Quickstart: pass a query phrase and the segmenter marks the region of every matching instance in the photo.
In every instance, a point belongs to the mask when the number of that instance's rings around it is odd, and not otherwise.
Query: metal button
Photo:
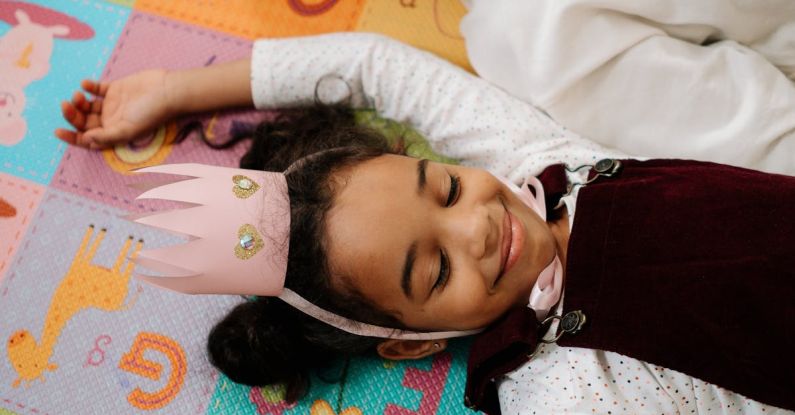
[[[612,159],[601,159],[594,165],[594,169],[595,169],[597,173],[604,173],[609,171],[612,170],[614,164],[614,160]]]
[[[619,171],[622,166],[620,161],[613,159],[600,159],[594,166],[594,170],[600,175],[609,177],[615,174]]]
[[[562,317],[560,325],[563,331],[570,334],[574,334],[578,332],[586,322],[586,315],[579,310],[575,310],[567,313]]]

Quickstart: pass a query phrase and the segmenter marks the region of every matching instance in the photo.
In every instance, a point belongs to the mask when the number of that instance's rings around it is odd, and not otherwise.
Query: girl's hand
[[[90,80],[84,80],[81,84],[82,89],[92,95],[92,99],[88,100],[82,92],[76,90],[71,101],[62,101],[61,108],[64,117],[75,130],[56,129],[55,136],[70,144],[93,149],[99,149],[118,144],[126,143],[153,130],[176,114],[169,104],[166,86],[166,70],[146,70],[109,83],[100,83]]]

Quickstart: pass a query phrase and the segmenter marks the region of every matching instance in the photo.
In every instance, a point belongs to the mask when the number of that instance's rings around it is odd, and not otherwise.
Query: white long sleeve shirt
[[[621,153],[606,149],[560,126],[536,108],[513,97],[490,84],[435,56],[379,35],[343,33],[324,36],[257,41],[252,52],[252,90],[255,106],[260,109],[279,108],[311,104],[317,88],[320,96],[327,89],[337,90],[347,88],[340,78],[350,86],[352,106],[373,108],[383,116],[410,125],[427,138],[434,151],[461,160],[464,164],[485,169],[519,183],[527,175],[537,175],[547,166],[561,162],[574,165],[591,164],[604,157],[626,157]],[[332,92],[331,97],[339,97],[339,92]]]
[[[667,158],[674,157],[707,160],[795,176],[795,84],[790,78],[795,77],[795,3],[791,0],[473,0],[461,26],[471,63],[478,74],[516,96],[547,111],[559,123],[602,144],[633,154]]]
[[[349,94],[352,105],[374,107],[381,115],[410,125],[427,137],[435,151],[460,160],[464,164],[485,169],[520,183],[527,174],[537,175],[548,165],[564,162],[573,166],[592,163],[604,157],[627,157],[584,139],[557,124],[536,108],[434,56],[380,36],[359,34],[335,34],[315,37],[256,41],[252,55],[252,88],[255,105],[261,109],[283,108],[312,103],[315,95],[339,98]],[[534,360],[508,375],[498,386],[504,414],[569,413],[675,413],[733,413],[741,407],[746,412],[763,409],[775,415],[776,410],[680,373],[653,366],[637,360],[597,350],[559,347],[550,344]],[[567,205],[573,218],[574,200],[569,196]],[[625,375],[633,381],[632,388],[624,388]],[[631,375],[621,367],[632,367]]]

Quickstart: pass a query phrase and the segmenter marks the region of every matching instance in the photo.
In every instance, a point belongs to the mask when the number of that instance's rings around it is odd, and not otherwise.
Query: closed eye
[[[460,179],[458,176],[450,175],[450,186],[446,202],[444,207],[449,207],[455,204],[459,197],[461,188],[460,183]]]
[[[440,249],[440,263],[439,274],[436,281],[433,286],[432,290],[442,287],[448,282],[450,274],[450,266],[449,259],[444,251]]]

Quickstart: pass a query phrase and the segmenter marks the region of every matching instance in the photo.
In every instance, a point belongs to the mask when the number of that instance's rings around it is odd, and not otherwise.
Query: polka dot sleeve
[[[473,166],[484,168],[518,182],[529,174],[538,174],[548,165],[564,162],[574,165],[590,163],[607,156],[623,156],[584,139],[560,126],[538,109],[509,95],[503,91],[435,56],[379,35],[356,33],[340,33],[328,35],[285,39],[266,39],[255,42],[252,60],[252,87],[255,104],[258,108],[276,108],[310,104],[316,95],[326,102],[340,99],[349,95],[353,106],[374,108],[382,115],[411,125],[426,136],[435,150]]]
[[[504,414],[695,414],[749,414],[792,415],[793,412],[766,405],[676,371],[664,368],[611,352],[578,348],[566,348],[552,344],[543,345],[534,359],[506,376],[498,386],[501,409]]]

